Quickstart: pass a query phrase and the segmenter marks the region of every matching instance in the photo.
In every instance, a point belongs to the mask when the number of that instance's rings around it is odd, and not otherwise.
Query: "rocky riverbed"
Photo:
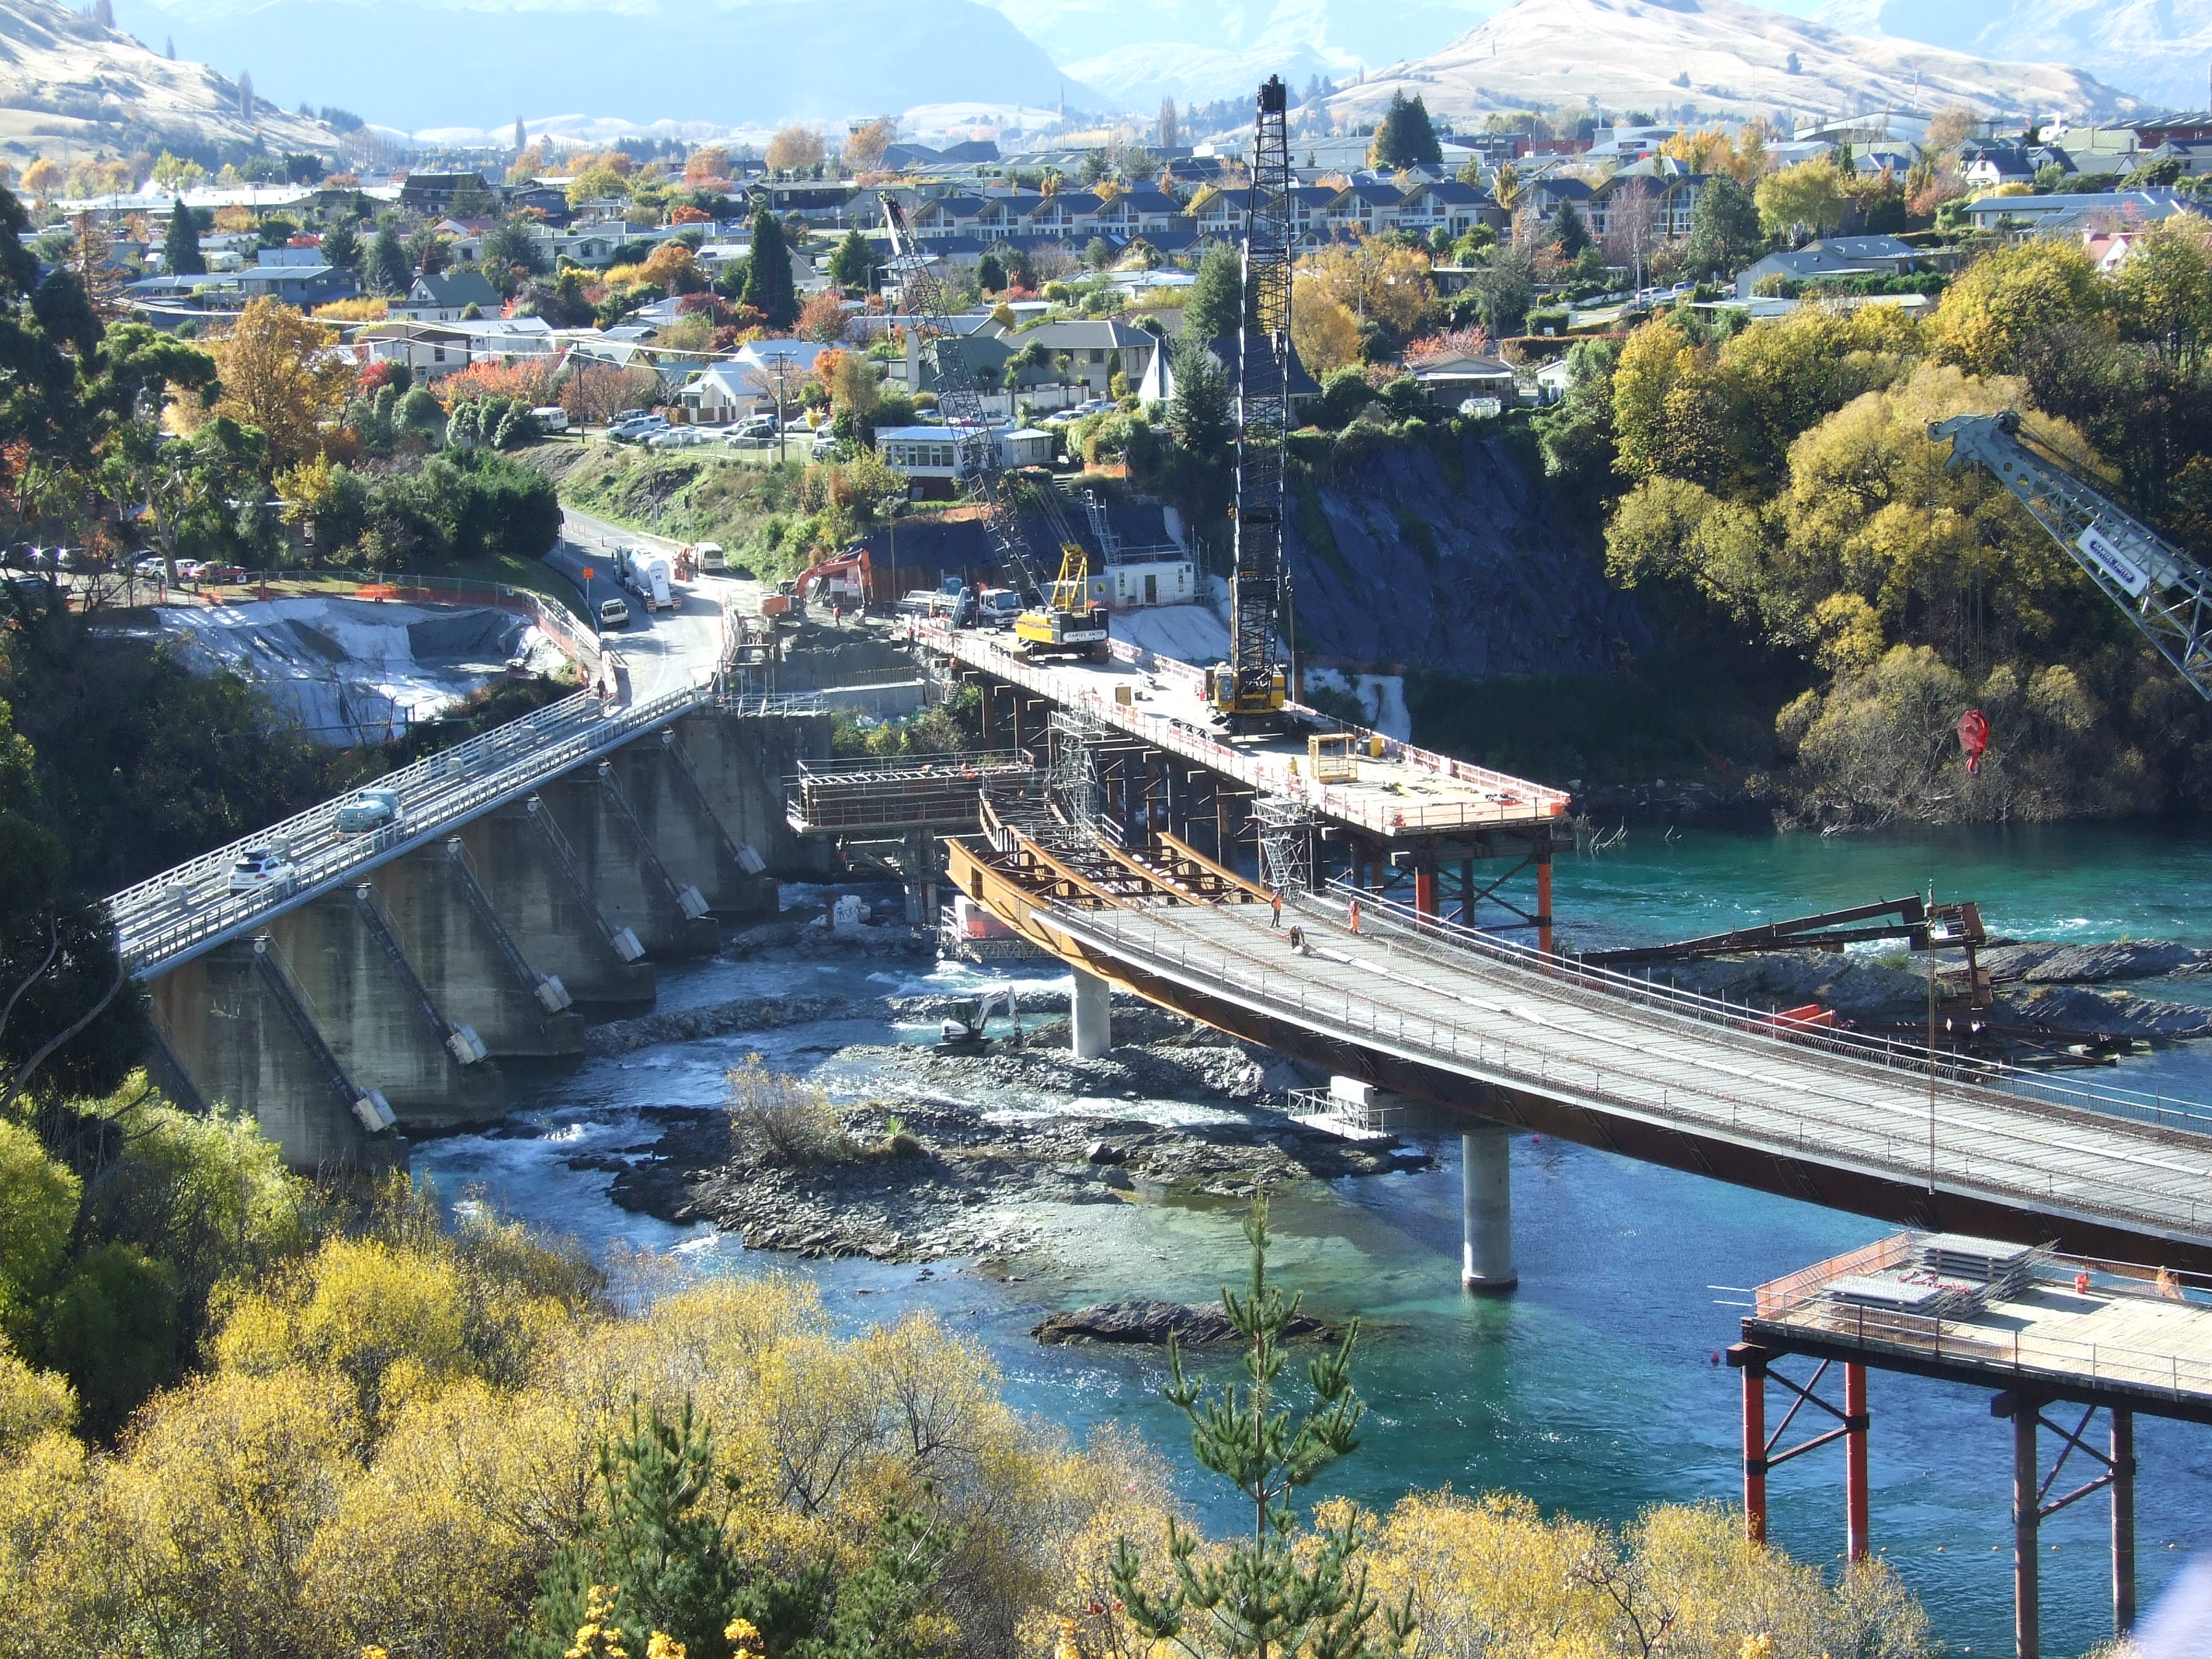
[[[710,1221],[748,1246],[815,1257],[861,1256],[902,1263],[968,1258],[1005,1267],[1066,1234],[1081,1208],[1183,1197],[1245,1199],[1263,1187],[1426,1167],[1429,1155],[1396,1144],[1350,1141],[1287,1119],[1269,1075],[1273,1057],[1176,1017],[1130,1002],[1114,1012],[1119,1046],[1098,1060],[1077,1060],[1067,1050],[1064,1021],[1046,1024],[1019,1048],[998,1039],[982,1054],[954,1054],[930,1045],[853,1045],[832,1059],[874,1079],[869,1099],[837,1110],[845,1142],[829,1155],[796,1163],[748,1156],[720,1110],[669,1107],[646,1114],[659,1132],[652,1142],[574,1162],[612,1170],[615,1202],[672,1222]],[[696,1021],[705,1030],[727,1033],[755,1011],[722,1004],[600,1029],[602,1053],[659,1040],[662,1021]],[[933,1013],[937,999],[897,999],[887,1006],[908,1018]],[[780,1011],[783,1024],[832,1017],[817,1009]]]

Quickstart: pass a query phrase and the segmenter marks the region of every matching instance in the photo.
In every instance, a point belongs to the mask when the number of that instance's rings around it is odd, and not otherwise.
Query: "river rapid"
[[[1459,1175],[1455,1137],[1437,1144],[1434,1168],[1304,1186],[1275,1197],[1276,1268],[1320,1317],[1367,1322],[1355,1376],[1370,1407],[1363,1447],[1323,1486],[1385,1507],[1408,1487],[1522,1490],[1548,1510],[1620,1522],[1650,1503],[1738,1496],[1738,1378],[1720,1363],[1750,1285],[1885,1234],[1882,1224],[1525,1135],[1512,1144],[1519,1290],[1505,1298],[1470,1299],[1457,1289]],[[847,1046],[933,1040],[934,1030],[855,1019],[675,1042],[514,1079],[519,1110],[510,1129],[420,1144],[414,1163],[453,1202],[474,1188],[507,1212],[580,1237],[611,1261],[642,1254],[663,1284],[692,1273],[798,1272],[817,1282],[833,1314],[857,1324],[927,1309],[990,1351],[1014,1402],[1081,1434],[1109,1420],[1133,1425],[1169,1453],[1201,1516],[1227,1525],[1216,1482],[1194,1468],[1181,1419],[1159,1401],[1157,1352],[1036,1344],[1027,1329],[1048,1311],[1133,1295],[1205,1301],[1243,1273],[1242,1205],[1210,1200],[1085,1206],[1045,1259],[1005,1281],[962,1267],[799,1261],[620,1210],[606,1198],[609,1175],[570,1162],[651,1141],[643,1108],[717,1103],[724,1070],[757,1051],[771,1066],[817,1076],[838,1099],[866,1098],[872,1078]],[[2212,836],[2154,827],[2061,826],[1831,839],[1632,829],[1622,847],[1560,863],[1553,903],[1568,935],[1589,945],[1678,938],[1917,891],[1978,902],[1992,933],[2075,942],[2147,937],[2212,946]],[[1989,1416],[1987,1394],[1876,1371],[1870,1374],[1873,1534],[1955,1651],[2010,1652],[2010,1425]],[[861,998],[963,991],[984,981],[975,970],[858,952],[844,957],[781,951],[665,970],[662,1009],[749,996],[826,994]],[[2138,1529],[2145,1602],[2191,1552],[2212,1541],[2212,1431],[2140,1416]],[[2045,1652],[2081,1652],[2110,1634],[2104,1504],[2092,1498],[2045,1522],[2043,1602]],[[1844,1543],[1841,1456],[1833,1448],[1786,1464],[1770,1479],[1775,1540],[1804,1559],[1833,1560]],[[2127,1059],[2111,1081],[2212,1103],[2212,1043]],[[1121,1098],[1097,1108],[1170,1120],[1205,1108]],[[2212,978],[2142,985],[2172,1000],[2212,1001]],[[1030,972],[1022,986],[1065,991],[1065,975]]]

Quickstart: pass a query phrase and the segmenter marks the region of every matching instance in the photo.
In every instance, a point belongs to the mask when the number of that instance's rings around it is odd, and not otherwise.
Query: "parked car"
[[[711,441],[707,434],[690,427],[672,427],[648,434],[644,441],[648,447],[672,449],[707,446]]]
[[[234,862],[228,876],[228,888],[232,892],[255,892],[289,887],[299,874],[296,866],[273,848],[252,848]]]
[[[339,805],[336,816],[336,828],[339,834],[367,833],[401,821],[400,799],[395,790],[367,788]]]

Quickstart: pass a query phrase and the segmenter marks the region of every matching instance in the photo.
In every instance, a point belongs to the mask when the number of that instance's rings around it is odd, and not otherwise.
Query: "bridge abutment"
[[[1074,983],[1071,1001],[1072,1052],[1078,1060],[1103,1056],[1112,1046],[1110,1026],[1111,988],[1108,981],[1079,967],[1073,969]]]
[[[788,879],[823,880],[836,873],[835,848],[830,842],[799,836],[787,817],[786,780],[798,772],[800,762],[826,759],[830,752],[830,718],[828,714],[772,713],[735,715],[707,709],[682,717],[672,727],[696,772],[700,790],[716,820],[738,848],[752,847],[771,875]]]
[[[1510,1133],[1502,1126],[1486,1124],[1462,1132],[1462,1286],[1468,1291],[1494,1292],[1510,1290],[1518,1283],[1513,1256],[1510,1151]]]

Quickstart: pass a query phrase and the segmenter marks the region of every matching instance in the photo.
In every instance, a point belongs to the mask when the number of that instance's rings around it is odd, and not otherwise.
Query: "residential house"
[[[2092,228],[2122,228],[2157,222],[2179,213],[2202,211],[2196,204],[2164,186],[2124,191],[1985,197],[1966,204],[1962,211],[1970,226],[1976,230],[1991,230],[2008,227],[2024,231],[2047,233]]]
[[[1501,408],[1513,408],[1518,401],[1517,382],[1514,369],[1497,356],[1455,353],[1407,362],[1407,372],[1437,406],[1448,410],[1457,410],[1469,398],[1497,398]]]
[[[1176,390],[1172,351],[1162,349],[1155,351],[1141,383],[1137,385],[1137,394],[1145,404],[1170,401]],[[1293,416],[1318,399],[1322,389],[1305,367],[1293,346],[1290,365],[1289,392]],[[1238,337],[1228,334],[1209,342],[1205,349],[1227,376],[1233,388],[1239,373],[1241,343]]]
[[[887,465],[908,477],[912,498],[945,497],[957,493],[959,484],[958,447],[952,429],[940,424],[878,428],[875,435],[876,451]],[[1050,464],[1054,448],[1054,434],[1031,428],[997,427],[990,432],[998,465],[1008,469]]]
[[[2024,146],[2013,142],[1970,140],[1960,147],[1960,175],[1972,186],[1991,189],[2009,184],[2025,184],[2033,182],[2036,168]]]
[[[1023,374],[1023,385],[1062,384],[1090,398],[1108,397],[1112,375],[1122,374],[1125,386],[1133,387],[1142,383],[1161,343],[1150,332],[1113,319],[1068,319],[1042,324],[1001,337],[1010,354],[1034,346],[1048,355],[1048,366]]]
[[[765,339],[746,342],[728,358],[710,364],[683,389],[680,401],[702,424],[724,424],[763,410],[773,411],[779,374],[785,385],[787,404],[794,406],[799,388],[811,377],[816,360],[824,351],[843,348],[798,339]]]
[[[480,172],[427,172],[410,173],[402,185],[398,200],[403,209],[424,215],[445,215],[452,210],[457,196],[480,194],[491,198],[495,189]]]
[[[1401,208],[1407,194],[1394,184],[1370,179],[1353,182],[1341,189],[1326,210],[1326,222],[1329,234],[1341,239],[1373,234],[1398,228]]]
[[[1407,191],[1398,208],[1398,228],[1408,234],[1424,235],[1440,230],[1455,240],[1481,224],[1489,223],[1502,227],[1510,221],[1487,193],[1473,185],[1453,179],[1422,184]]]
[[[495,315],[504,304],[499,293],[478,271],[458,270],[435,274],[418,273],[404,299],[392,301],[388,313],[392,319],[438,322],[459,321],[470,307],[474,307],[480,315]]]
[[[564,185],[533,179],[501,187],[498,194],[509,211],[534,210],[542,216],[546,224],[564,225],[571,216]]]
[[[559,355],[559,342],[544,319],[486,318],[459,321],[424,321],[401,319],[366,325],[354,332],[353,347],[364,363],[391,362],[406,365],[418,382],[441,379],[481,361],[507,364],[528,361],[550,362]]]
[[[1124,241],[1141,236],[1149,239],[1176,228],[1182,209],[1173,198],[1156,188],[1141,186],[1118,193],[1098,206],[1092,218],[1097,233]]]
[[[352,272],[325,264],[318,247],[261,249],[257,264],[240,270],[237,284],[245,299],[272,298],[304,309],[353,295],[360,290]]]
[[[1768,254],[1737,273],[1735,286],[1737,299],[1749,301],[1765,287],[1770,291],[1784,283],[1859,276],[1896,276],[1925,267],[1927,255],[1893,235],[1878,234],[1822,239],[1798,249]]]
[[[1587,222],[1595,188],[1583,179],[1551,173],[1534,179],[1519,191],[1512,205],[1516,213],[1525,211],[1540,219],[1552,217],[1561,201],[1571,202]]]
[[[544,253],[548,268],[556,268],[564,263],[589,270],[604,270],[614,264],[616,250],[629,235],[623,228],[562,231],[534,226],[530,233],[533,241]]]

